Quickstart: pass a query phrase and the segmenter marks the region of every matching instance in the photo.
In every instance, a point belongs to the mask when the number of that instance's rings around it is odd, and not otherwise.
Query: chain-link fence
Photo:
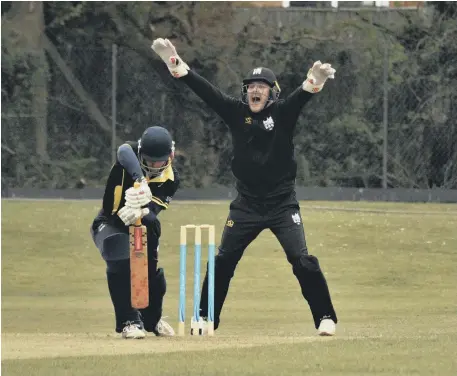
[[[42,85],[37,84],[25,100],[18,94],[17,71],[22,66],[2,67],[2,184],[12,187],[35,187],[63,188],[84,185],[103,187],[117,148],[123,141],[137,139],[145,128],[154,124],[162,124],[170,130],[177,143],[177,166],[181,171],[184,187],[228,186],[234,182],[230,172],[231,144],[227,131],[219,118],[186,87],[170,77],[167,70],[156,71],[147,58],[125,47],[113,45],[109,48],[90,48],[79,46],[67,46],[58,50],[47,49],[46,69],[34,74],[45,78]],[[285,96],[299,85],[306,71],[303,65],[319,59],[331,62],[337,70],[336,78],[303,109],[297,128],[295,141],[298,166],[297,184],[301,186],[388,187],[426,188],[435,187],[457,189],[457,139],[455,95],[450,91],[456,81],[454,47],[441,45],[450,39],[422,42],[434,44],[433,48],[406,51],[390,36],[382,33],[371,46],[348,41],[344,48],[333,48],[329,42],[318,43],[313,50],[291,51],[287,69],[277,74]],[[189,62],[194,69],[230,94],[237,96],[239,84],[232,76],[241,77],[245,72],[226,72],[214,66],[200,66],[198,57]],[[22,55],[24,77],[28,74],[26,65],[35,58],[33,52],[25,51]],[[279,63],[272,61],[272,68],[278,69]]]
[[[88,55],[82,47],[69,46],[65,49],[52,50],[44,68],[33,75],[45,76],[44,80],[31,88],[26,84],[17,81],[18,76],[33,82],[28,65],[32,65],[34,51],[21,51],[13,67],[7,71],[11,77],[2,73],[2,183],[10,187],[69,187],[83,183],[85,179],[94,180],[101,178],[98,166],[102,164],[105,168],[109,168],[110,158],[111,127],[110,120],[111,53],[103,49],[92,49]],[[24,72],[18,75],[19,63],[25,67]]]

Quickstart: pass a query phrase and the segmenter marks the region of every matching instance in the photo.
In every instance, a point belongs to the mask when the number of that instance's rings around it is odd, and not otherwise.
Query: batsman
[[[169,132],[164,127],[154,126],[146,129],[139,140],[135,142],[129,141],[120,146],[117,151],[117,159],[109,174],[104,194],[102,207],[92,224],[91,229],[92,238],[106,264],[106,273],[109,291],[115,314],[115,331],[122,334],[122,338],[145,338],[145,332],[152,332],[157,336],[174,336],[174,330],[162,317],[162,305],[166,290],[166,281],[163,268],[158,268],[159,239],[161,235],[161,226],[158,216],[161,211],[167,209],[171,200],[179,186],[179,176],[172,164],[174,156],[174,143]],[[148,267],[145,278],[148,282],[147,294],[148,306],[139,310],[131,306],[131,279],[129,227],[135,224],[139,219],[147,231],[147,253]]]
[[[295,183],[297,168],[294,152],[293,136],[297,121],[303,106],[324,87],[327,79],[334,78],[335,68],[316,60],[304,80],[286,99],[280,99],[281,90],[275,74],[267,67],[255,67],[247,75],[241,84],[241,98],[228,96],[195,72],[181,59],[172,43],[166,39],[159,38],[153,41],[152,48],[164,62],[173,76],[186,85],[222,118],[231,133],[233,146],[232,171],[236,179],[237,198],[230,203],[230,209],[215,262],[215,330],[219,325],[222,308],[237,265],[248,245],[265,229],[270,229],[279,241],[284,251],[301,288],[302,295],[309,305],[318,335],[335,335],[337,319],[326,280],[316,256],[309,254],[299,206],[295,192]],[[208,273],[203,284],[200,305],[201,317],[207,316],[207,289]]]

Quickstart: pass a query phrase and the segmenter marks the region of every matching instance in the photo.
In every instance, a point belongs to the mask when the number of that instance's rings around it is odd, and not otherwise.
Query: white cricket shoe
[[[141,328],[139,324],[136,324],[131,322],[127,322],[122,332],[122,337],[126,339],[141,339],[145,337],[145,333],[144,332]]]
[[[174,330],[165,320],[161,319],[160,319],[155,328],[155,334],[158,336],[162,336],[167,337],[176,335]]]
[[[336,327],[336,326],[335,322],[331,319],[324,318],[320,323],[318,330],[318,334],[321,336],[331,336],[335,335]]]

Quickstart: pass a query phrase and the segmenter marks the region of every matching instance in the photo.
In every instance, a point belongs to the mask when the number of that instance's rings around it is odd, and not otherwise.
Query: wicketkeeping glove
[[[179,57],[174,46],[168,39],[159,38],[154,40],[151,47],[160,57],[164,61],[168,68],[173,77],[179,78],[187,75],[189,68],[187,64]]]
[[[130,206],[125,206],[119,210],[117,214],[127,227],[128,226],[134,224],[137,220],[149,214],[149,209],[147,208],[142,209],[138,208],[139,209],[128,207]]]
[[[138,188],[134,187],[127,189],[125,193],[125,205],[135,209],[138,209],[148,204],[152,199],[152,193],[145,178],[143,178]]]
[[[336,71],[331,65],[326,63],[322,65],[321,61],[316,61],[313,65],[313,67],[308,71],[307,78],[302,84],[303,90],[312,93],[316,93],[322,90],[325,83],[328,78],[334,79],[334,75]]]

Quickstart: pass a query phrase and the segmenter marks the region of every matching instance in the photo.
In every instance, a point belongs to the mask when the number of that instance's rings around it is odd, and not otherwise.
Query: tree
[[[2,15],[2,58],[7,62],[1,68],[6,77],[5,87],[2,80],[2,95],[6,103],[12,103],[7,98],[17,94],[14,90],[25,90],[23,98],[27,97],[27,103],[22,102],[23,107],[7,106],[11,116],[20,117],[27,116],[27,122],[35,123],[35,142],[34,147],[37,156],[43,159],[48,159],[47,144],[48,140],[47,129],[47,97],[48,65],[42,42],[42,38],[44,31],[44,24],[43,3],[39,1],[11,2],[8,12]],[[28,127],[22,127],[22,135],[15,136],[22,137],[28,133]],[[15,86],[17,81],[25,83],[22,87]]]
[[[430,23],[411,23],[395,37],[402,46],[408,56],[408,64],[394,66],[398,74],[402,79],[392,87],[391,94],[398,126],[394,131],[397,147],[392,157],[392,171],[397,184],[404,185],[407,180],[414,187],[428,188],[432,187],[457,188],[457,127],[455,121],[456,111],[453,105],[457,99],[455,88],[457,84],[457,49],[454,42],[457,37],[457,8],[454,2],[431,3],[435,10]],[[394,107],[401,103],[400,112]]]
[[[313,61],[320,59],[332,62],[337,69],[337,78],[327,83],[325,92],[312,100],[303,111],[296,129],[295,145],[299,170],[298,182],[302,185],[379,186],[382,169],[382,144],[383,100],[380,82],[384,66],[383,56],[386,42],[389,49],[389,185],[406,187],[455,186],[455,127],[453,123],[455,94],[449,91],[455,86],[455,54],[453,20],[445,17],[430,25],[408,12],[403,17],[389,11],[389,17],[397,17],[395,30],[382,18],[385,13],[360,14],[357,20],[352,13],[345,19],[343,13],[328,13],[316,28],[305,14],[277,11],[238,11],[231,2],[214,4],[201,2],[44,2],[43,6],[45,30],[49,48],[47,91],[47,162],[41,162],[34,137],[22,138],[29,126],[29,119],[7,117],[12,114],[28,113],[37,95],[32,92],[33,81],[30,75],[30,53],[18,56],[12,48],[14,37],[2,44],[2,102],[3,106],[2,149],[12,151],[6,176],[12,184],[57,187],[61,188],[71,186],[82,177],[91,185],[103,185],[111,162],[111,139],[109,125],[112,98],[111,69],[112,44],[117,43],[117,130],[119,141],[136,139],[146,126],[159,123],[168,127],[177,142],[177,161],[185,186],[199,187],[232,184],[233,180],[230,170],[231,144],[226,127],[213,111],[176,79],[172,78],[164,64],[149,48],[154,37],[167,37],[174,42],[181,56],[194,69],[229,94],[238,96],[243,75],[256,65],[267,65],[276,72],[285,96],[300,84]],[[13,2],[9,8],[2,3],[2,16],[12,15]],[[8,163],[2,159],[2,168]]]

